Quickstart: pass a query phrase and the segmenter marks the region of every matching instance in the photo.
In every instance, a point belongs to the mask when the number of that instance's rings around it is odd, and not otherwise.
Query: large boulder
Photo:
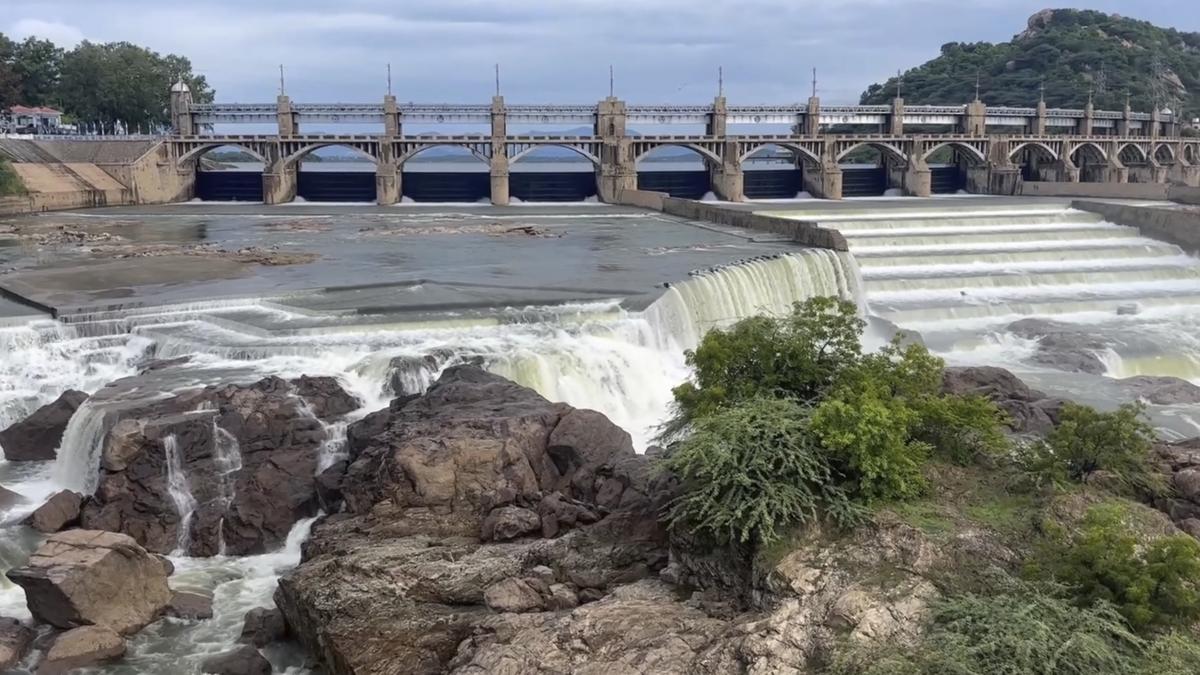
[[[213,597],[211,593],[188,591],[173,591],[166,610],[167,615],[177,618],[191,620],[198,620],[213,618]]]
[[[1136,376],[1117,380],[1118,384],[1129,393],[1131,397],[1145,401],[1151,404],[1162,405],[1195,404],[1200,403],[1200,387],[1186,380],[1180,378],[1167,376]]]
[[[28,517],[26,521],[32,528],[40,532],[48,534],[60,531],[65,527],[76,522],[80,516],[83,497],[79,493],[68,490],[64,490],[54,494]]]
[[[230,384],[181,393],[173,397],[120,406],[111,414],[115,418],[103,444],[98,488],[81,513],[82,527],[127,533],[152,552],[166,553],[181,549],[194,557],[224,553],[239,555],[261,553],[282,545],[296,521],[316,514],[320,506],[316,476],[322,445],[329,439],[326,423],[358,405],[332,378],[303,378],[290,382],[272,376],[249,385]],[[181,509],[169,488],[173,472],[190,497],[191,508]]]
[[[1083,331],[1068,324],[1036,318],[1021,319],[1008,325],[1007,330],[1020,337],[1037,340],[1037,347],[1032,358],[1033,363],[1064,371],[1102,375],[1106,373],[1107,367],[1099,355],[1112,345],[1093,334]]]
[[[244,617],[242,630],[239,638],[239,642],[251,644],[257,647],[262,647],[285,638],[287,629],[282,613],[276,608],[255,608],[247,612]]]
[[[37,461],[54,459],[67,425],[77,409],[87,400],[88,395],[80,391],[68,390],[62,394],[54,401],[40,408],[23,420],[14,424],[0,432],[0,444],[8,461]]]
[[[61,675],[82,668],[98,665],[119,659],[126,653],[126,641],[114,631],[102,626],[82,626],[65,632],[57,636],[37,668],[37,675]]]
[[[170,599],[166,571],[160,561],[128,536],[119,533],[85,530],[71,530],[50,536],[33,554],[24,566],[10,570],[6,576],[24,589],[28,606],[35,620],[64,630],[94,624],[127,636],[160,617]]]
[[[14,618],[0,617],[0,671],[7,671],[15,667],[19,661],[23,658],[34,638],[34,631]]]
[[[628,435],[599,414],[547,401],[535,392],[472,366],[452,367],[421,397],[405,397],[351,425],[348,431],[349,465],[339,484],[345,510],[315,525],[300,566],[281,579],[275,598],[290,630],[334,675],[386,671],[387,664],[405,664],[406,672],[444,672],[462,642],[498,611],[518,616],[548,608],[566,612],[584,598],[602,597],[613,589],[653,574],[667,563],[666,537],[657,520],[658,509],[668,497],[646,459],[635,453]]]
[[[1042,392],[1032,389],[1016,376],[1003,368],[986,366],[982,367],[951,367],[945,369],[943,379],[943,392],[956,395],[978,395],[989,399],[1009,415],[1010,427],[1015,433],[1044,434],[1051,432],[1058,422],[1065,401],[1047,397]]]
[[[270,662],[255,648],[249,645],[242,645],[229,651],[208,658],[203,661],[201,668],[202,673],[218,675],[270,675],[273,671]]]

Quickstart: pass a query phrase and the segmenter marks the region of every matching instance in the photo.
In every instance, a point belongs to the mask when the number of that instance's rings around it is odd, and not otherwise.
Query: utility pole
[[[723,67],[718,66],[718,96],[723,96]]]
[[[387,65],[387,93],[389,97],[393,94],[392,87],[392,76],[391,65],[389,62]]]
[[[975,100],[976,102],[980,101],[981,77],[980,71],[977,68],[975,87]]]
[[[281,63],[279,66],[280,80],[280,95],[286,95],[285,86],[284,71],[284,67]]]
[[[614,78],[614,70],[612,65],[610,63],[609,70],[609,97],[611,98],[615,97]]]
[[[501,91],[500,82],[500,67],[498,63],[495,66],[495,95],[500,97],[500,89]]]
[[[817,71],[816,67],[812,67],[812,92],[811,96],[815,98],[817,95]]]
[[[896,98],[902,98],[902,93],[903,77],[902,70],[898,68],[897,73],[897,87]]]

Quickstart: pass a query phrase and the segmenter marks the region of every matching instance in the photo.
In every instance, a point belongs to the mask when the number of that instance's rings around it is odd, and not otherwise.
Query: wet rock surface
[[[255,648],[249,645],[242,645],[234,649],[206,659],[202,665],[202,672],[217,675],[271,675],[272,667],[269,661]]]
[[[1200,387],[1180,378],[1167,376],[1136,376],[1116,381],[1128,394],[1130,398],[1142,400],[1151,404],[1160,405],[1195,404],[1200,403]]]
[[[211,593],[204,593],[188,591],[173,591],[166,609],[166,615],[177,618],[191,620],[200,620],[212,618],[213,614],[213,598]]]
[[[26,522],[34,529],[40,532],[49,534],[57,532],[72,524],[77,522],[80,516],[83,497],[78,493],[68,490],[63,490],[53,495],[41,506],[36,509],[28,518]]]
[[[1103,375],[1107,369],[1101,358],[1097,355],[1110,347],[1109,343],[1093,335],[1064,323],[1044,319],[1028,318],[1011,323],[1007,327],[1008,331],[1019,337],[1038,340],[1038,347],[1031,361],[1037,364],[1064,371]]]
[[[72,530],[50,536],[33,554],[25,565],[8,571],[7,576],[24,589],[28,606],[36,621],[64,629],[88,625],[101,626],[123,635],[131,634],[158,618],[166,607],[170,598],[166,571],[160,561],[136,543],[131,537],[119,533],[83,530]]]
[[[284,639],[287,631],[282,613],[276,608],[255,608],[246,613],[243,622],[243,627],[238,641],[260,647]]]
[[[29,648],[34,638],[34,631],[30,628],[25,626],[15,619],[0,616],[0,671],[6,671],[12,668],[22,659]]]
[[[8,461],[41,461],[54,459],[67,425],[75,411],[87,400],[88,395],[79,391],[67,390],[54,401],[40,408],[23,420],[14,424],[0,432],[0,444]]]
[[[99,626],[82,626],[65,632],[56,637],[37,668],[37,675],[61,675],[78,669],[102,664],[118,659],[124,655],[126,648],[125,640],[117,633],[105,627]]]
[[[272,376],[252,384],[214,386],[119,410],[103,445],[98,489],[82,509],[82,527],[127,533],[151,551],[166,553],[182,548],[190,555],[207,556],[223,551],[235,555],[261,553],[281,546],[295,521],[315,515],[319,507],[316,476],[321,445],[328,439],[324,424],[357,407],[358,403],[331,378],[303,378],[290,382]],[[191,515],[184,521],[170,488],[172,470],[186,479],[186,494],[195,502]],[[170,466],[173,453],[178,466]]]

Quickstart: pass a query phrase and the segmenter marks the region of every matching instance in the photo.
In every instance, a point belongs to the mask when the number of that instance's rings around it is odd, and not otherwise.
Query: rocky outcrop
[[[68,422],[75,412],[87,399],[88,395],[80,391],[68,390],[62,394],[53,402],[41,407],[27,418],[14,424],[0,432],[0,444],[8,461],[37,461],[54,459]]]
[[[348,434],[349,464],[340,485],[345,511],[317,524],[305,549],[305,562],[282,579],[275,597],[291,632],[334,673],[386,672],[387,664],[406,663],[406,672],[443,672],[459,650],[459,644],[498,612],[566,611],[585,597],[594,600],[619,586],[653,574],[666,564],[666,539],[655,518],[665,496],[646,459],[635,454],[628,435],[599,414],[549,402],[531,391],[472,366],[449,368],[423,397],[403,397],[351,426]]]
[[[126,650],[125,640],[120,635],[106,627],[98,626],[82,626],[65,632],[57,636],[37,668],[37,675],[61,675],[78,669],[105,663],[121,658]]]
[[[1009,371],[996,367],[952,367],[945,369],[943,380],[943,391],[949,394],[982,396],[994,402],[1009,415],[1011,429],[1018,433],[1045,434],[1051,432],[1057,423],[1065,400],[1049,398],[1041,392],[1032,389]]]
[[[83,497],[78,493],[66,489],[53,495],[30,515],[26,521],[33,529],[46,534],[57,532],[79,520]]]
[[[100,485],[82,510],[82,527],[127,533],[151,551],[166,553],[182,547],[192,556],[209,556],[222,551],[237,555],[260,553],[281,546],[295,521],[315,514],[319,507],[316,478],[320,448],[327,439],[325,423],[353,409],[359,404],[331,378],[300,378],[290,383],[272,376],[253,384],[215,386],[133,406],[120,407],[102,448]],[[195,509],[182,515],[167,486],[173,467],[184,479]],[[172,452],[179,466],[170,466]]]
[[[1078,372],[1101,375],[1108,369],[1098,355],[1111,345],[1092,334],[1079,330],[1067,324],[1038,318],[1029,318],[1017,321],[1007,326],[1007,330],[1017,336],[1038,341],[1037,349],[1032,359],[1033,363],[1068,372]]]
[[[1126,391],[1131,398],[1139,399],[1151,404],[1162,405],[1195,404],[1200,403],[1200,387],[1180,378],[1167,376],[1137,376],[1118,380],[1118,384]]]
[[[34,631],[17,620],[12,618],[0,617],[0,671],[7,671],[15,667],[29,649],[34,637]]]
[[[125,534],[84,530],[72,530],[50,536],[33,554],[24,566],[10,570],[6,575],[24,589],[29,609],[36,621],[64,629],[90,625],[100,626],[124,635],[135,632],[156,619],[163,612],[170,598],[166,572],[161,562]]]
[[[1200,437],[1173,443],[1160,443],[1155,446],[1153,456],[1156,464],[1171,490],[1168,494],[1157,497],[1154,502],[1155,506],[1166,514],[1183,531],[1200,539]]]
[[[263,647],[270,643],[282,640],[286,635],[286,626],[282,613],[276,608],[254,608],[245,614],[239,642],[251,644],[257,647]]]
[[[272,666],[254,646],[242,645],[234,649],[208,658],[203,661],[201,668],[201,672],[217,675],[272,675]]]

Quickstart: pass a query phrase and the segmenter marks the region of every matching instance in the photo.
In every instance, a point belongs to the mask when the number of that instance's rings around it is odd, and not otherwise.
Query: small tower
[[[192,99],[190,89],[185,82],[179,80],[171,87],[170,96],[170,108],[171,122],[174,133],[181,136],[188,136],[194,133],[191,111]]]

